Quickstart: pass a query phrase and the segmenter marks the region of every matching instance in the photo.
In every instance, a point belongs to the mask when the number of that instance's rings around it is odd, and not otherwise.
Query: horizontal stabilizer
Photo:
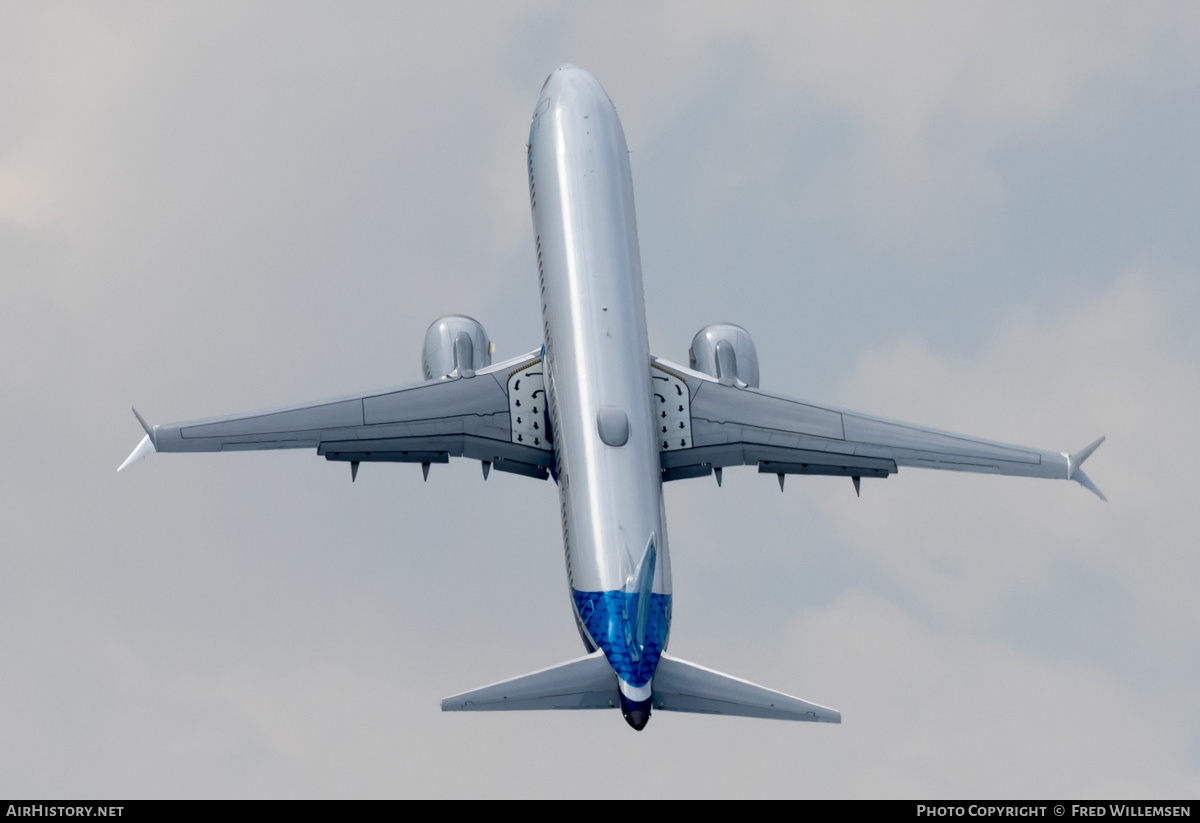
[[[839,711],[808,702],[665,654],[661,656],[652,684],[652,706],[655,711],[675,711],[818,722],[841,723],[841,715]]]
[[[616,675],[601,650],[588,655],[554,666],[443,699],[440,704],[443,711],[485,711],[575,709],[606,709],[619,707],[620,701]]]

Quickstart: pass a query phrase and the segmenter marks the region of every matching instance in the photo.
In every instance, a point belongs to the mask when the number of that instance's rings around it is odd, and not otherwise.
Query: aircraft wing
[[[540,350],[475,372],[472,376],[432,380],[361,395],[342,397],[257,413],[151,426],[138,415],[147,435],[119,470],[152,452],[209,452],[296,448],[312,448],[329,460],[350,462],[355,470],[360,462],[446,463],[450,457],[468,457],[484,462],[485,477],[489,465],[501,470],[543,479],[548,476],[552,453],[548,444]]]
[[[1104,441],[1102,437],[1075,454],[1016,446],[895,421],[778,396],[728,382],[652,357],[651,372],[662,430],[661,456],[664,480],[703,476],[726,466],[757,465],[760,472],[780,475],[801,474],[885,478],[906,467],[1073,480],[1106,500],[1079,466]]]

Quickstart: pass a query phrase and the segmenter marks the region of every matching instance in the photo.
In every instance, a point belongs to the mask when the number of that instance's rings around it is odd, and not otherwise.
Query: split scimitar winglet
[[[146,433],[143,439],[129,456],[116,471],[121,472],[132,464],[156,451],[155,441],[156,435],[154,428],[147,423],[134,407],[133,413]]]
[[[1074,480],[1084,488],[1092,492],[1102,500],[1108,502],[1107,498],[1103,493],[1083,471],[1081,467],[1083,462],[1105,441],[1106,437],[1102,436],[1083,449],[1075,453],[1066,455],[1068,463],[1067,478]]]

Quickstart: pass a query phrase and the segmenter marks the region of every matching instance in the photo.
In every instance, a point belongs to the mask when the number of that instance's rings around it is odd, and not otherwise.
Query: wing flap
[[[465,435],[342,440],[324,440],[317,447],[318,453],[330,461],[422,463],[427,462],[445,463],[451,457],[464,457],[490,463],[498,470],[543,479],[547,477],[553,453],[540,449],[497,439]]]

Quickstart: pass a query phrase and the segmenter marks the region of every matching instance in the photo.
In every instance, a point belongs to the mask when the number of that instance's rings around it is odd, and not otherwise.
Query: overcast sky
[[[1196,797],[1200,792],[1200,484],[1192,467],[1200,442],[1200,7],[1193,3],[1038,3],[586,3],[3,3],[0,21],[0,795],[45,797],[604,796]],[[764,389],[1024,445],[1074,452],[1102,433],[1110,438],[1087,464],[1108,505],[1074,484],[905,470],[884,482],[792,477],[785,492],[750,468],[667,486],[675,598],[672,653],[843,711],[841,727],[660,713],[637,735],[614,712],[441,714],[440,697],[563,661],[583,652],[570,613],[554,486],[458,461],[432,469],[367,464],[352,487],[347,468],[305,452],[154,456],[120,476],[113,471],[143,435],[128,406],[159,423],[266,407],[418,380],[421,335],[435,317],[457,311],[480,319],[505,358],[541,344],[523,144],[543,79],[564,61],[592,70],[617,104],[632,154],[652,350],[682,362],[694,331],[718,319],[742,323],[758,342]]]

